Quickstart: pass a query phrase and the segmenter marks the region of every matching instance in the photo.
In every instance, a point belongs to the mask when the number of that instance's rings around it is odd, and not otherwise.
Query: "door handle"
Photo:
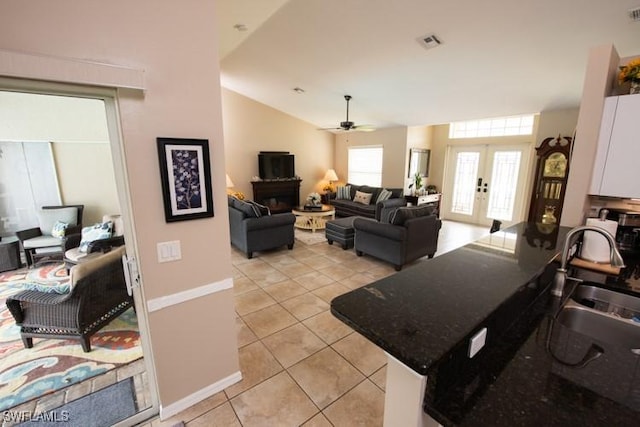
[[[483,179],[480,176],[477,181],[477,192],[479,193],[481,192],[481,188]]]
[[[484,183],[484,187],[483,192],[486,193],[487,193],[488,189],[488,183]]]

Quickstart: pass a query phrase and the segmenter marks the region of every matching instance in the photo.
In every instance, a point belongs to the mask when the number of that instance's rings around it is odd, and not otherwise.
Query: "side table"
[[[0,241],[0,272],[8,271],[17,269],[21,267],[20,250],[19,238],[11,236],[12,237],[3,237]]]

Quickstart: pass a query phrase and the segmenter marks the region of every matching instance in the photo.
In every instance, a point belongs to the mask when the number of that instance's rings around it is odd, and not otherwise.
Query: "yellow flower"
[[[633,82],[640,82],[640,58],[635,58],[628,63],[624,66],[619,67],[620,71],[618,76],[618,80],[620,84],[628,81]]]

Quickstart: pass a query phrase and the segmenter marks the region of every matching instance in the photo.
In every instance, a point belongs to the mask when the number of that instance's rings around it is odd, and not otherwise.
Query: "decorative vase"
[[[630,87],[629,95],[630,94],[640,94],[640,82],[633,82],[632,80]]]

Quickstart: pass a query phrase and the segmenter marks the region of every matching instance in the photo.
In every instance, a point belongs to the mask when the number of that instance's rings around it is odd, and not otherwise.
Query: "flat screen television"
[[[295,177],[295,164],[294,155],[287,152],[260,152],[258,156],[259,170],[259,175],[261,179],[287,179]]]

